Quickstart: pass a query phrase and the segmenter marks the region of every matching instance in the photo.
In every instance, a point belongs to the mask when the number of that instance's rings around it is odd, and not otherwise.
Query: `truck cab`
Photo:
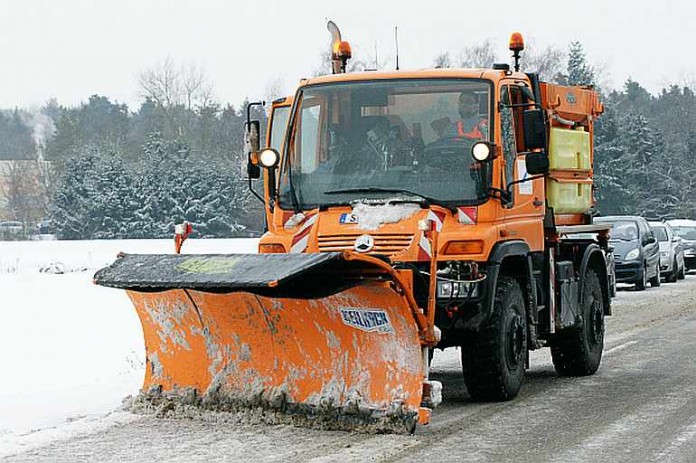
[[[260,253],[314,253],[351,251],[379,256],[399,271],[407,273],[415,300],[434,320],[438,340],[432,347],[462,346],[463,373],[472,396],[484,399],[506,399],[516,396],[527,361],[527,351],[550,345],[557,370],[562,374],[591,374],[598,368],[603,344],[604,316],[610,314],[611,294],[606,259],[609,226],[593,224],[594,202],[592,191],[593,123],[603,110],[596,93],[587,87],[564,87],[540,82],[537,76],[498,65],[491,69],[433,69],[410,71],[343,73],[303,80],[292,100],[282,145],[260,152],[267,160],[265,186],[269,230],[259,242]],[[486,344],[503,332],[499,354],[508,371],[495,381],[487,377]],[[569,236],[583,233],[597,238],[568,240]],[[288,111],[287,106],[274,105],[272,122],[277,111]],[[275,139],[276,127],[271,126],[269,139]]]

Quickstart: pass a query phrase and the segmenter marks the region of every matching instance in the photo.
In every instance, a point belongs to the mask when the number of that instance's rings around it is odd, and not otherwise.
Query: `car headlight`
[[[639,258],[640,252],[638,248],[636,248],[627,253],[625,257],[625,260],[634,260]]]

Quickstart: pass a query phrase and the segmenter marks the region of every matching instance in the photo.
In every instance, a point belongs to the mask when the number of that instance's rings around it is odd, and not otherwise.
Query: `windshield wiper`
[[[437,205],[445,208],[454,214],[456,211],[455,207],[445,204],[440,200],[406,189],[396,188],[368,187],[357,187],[355,188],[348,188],[324,191],[323,193],[328,195],[346,193],[378,193],[382,192],[387,193],[403,193],[420,198],[422,201],[410,201],[405,198],[398,198],[399,201],[414,202],[424,202],[426,206]]]

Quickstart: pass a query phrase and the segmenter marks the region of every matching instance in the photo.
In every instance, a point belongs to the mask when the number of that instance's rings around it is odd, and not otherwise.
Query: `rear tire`
[[[654,277],[650,279],[651,288],[652,287],[658,287],[661,285],[660,272],[660,264],[658,260],[656,267],[656,273]]]
[[[519,283],[515,278],[508,276],[499,276],[494,296],[493,311],[485,325],[477,332],[469,334],[465,340],[461,355],[465,384],[472,399],[480,401],[501,401],[513,399],[519,392],[523,380],[527,356],[527,325],[524,295]]]
[[[592,269],[588,269],[585,278],[581,311],[583,321],[580,327],[563,331],[557,334],[551,342],[551,351],[554,367],[559,374],[565,376],[584,376],[594,374],[600,365],[604,342],[604,304],[601,285],[596,272]]]
[[[635,289],[638,291],[642,291],[646,289],[647,285],[647,266],[644,265],[641,274],[635,284]]]

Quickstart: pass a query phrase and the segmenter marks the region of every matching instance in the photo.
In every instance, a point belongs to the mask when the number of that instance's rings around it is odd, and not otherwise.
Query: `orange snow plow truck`
[[[606,224],[593,224],[593,124],[604,108],[592,88],[563,86],[541,82],[536,74],[518,71],[523,39],[517,32],[509,40],[515,64],[496,64],[491,68],[345,73],[351,49],[334,28],[333,74],[301,81],[295,96],[273,102],[265,149],[260,148],[259,121],[247,120],[248,180],[263,178],[263,197],[268,231],[260,240],[259,254],[173,255],[120,255],[115,263],[94,275],[96,284],[127,290],[140,318],[145,336],[147,368],[142,393],[218,410],[256,409],[330,427],[370,425],[374,431],[413,432],[417,423],[427,424],[441,397],[442,384],[428,377],[432,350],[460,346],[465,384],[472,400],[510,400],[518,394],[529,362],[529,351],[549,346],[557,373],[574,376],[595,374],[603,352],[605,317],[612,312]]]

